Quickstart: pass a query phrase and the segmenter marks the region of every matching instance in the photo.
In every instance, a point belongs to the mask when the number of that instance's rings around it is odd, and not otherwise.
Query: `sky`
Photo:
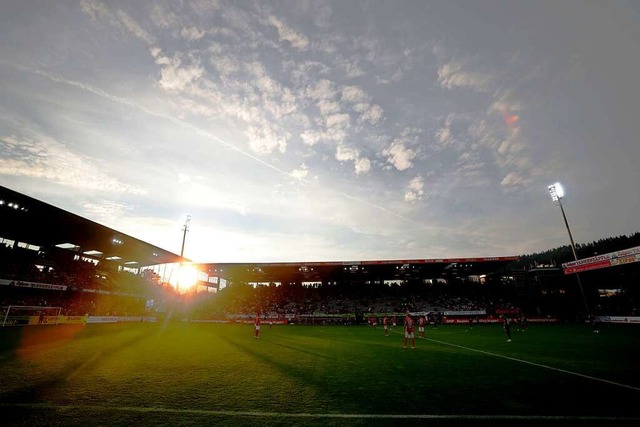
[[[547,186],[560,181],[567,191],[562,203],[577,244],[640,231],[640,3],[632,1],[402,1],[250,1],[109,1],[105,0],[21,1],[0,0],[0,184],[178,254],[189,214],[184,256],[196,262],[285,262],[511,256],[539,252],[570,243],[559,206],[550,200]]]

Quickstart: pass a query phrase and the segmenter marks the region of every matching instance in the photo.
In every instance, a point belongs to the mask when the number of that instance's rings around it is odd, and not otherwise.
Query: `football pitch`
[[[368,326],[338,326],[262,325],[260,339],[254,339],[252,325],[168,323],[13,327],[0,329],[0,411],[3,425],[132,425],[231,425],[547,425],[551,423],[566,425],[640,425],[640,330],[637,326],[609,325],[596,334],[583,325],[531,325],[525,332],[512,329],[512,342],[508,342],[500,325],[442,325],[435,329],[426,327],[426,339],[416,339],[416,349],[404,350],[401,327],[384,337],[382,329]]]

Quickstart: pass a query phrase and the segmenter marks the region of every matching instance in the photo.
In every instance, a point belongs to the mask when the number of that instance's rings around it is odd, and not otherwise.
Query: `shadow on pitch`
[[[55,373],[52,377],[45,380],[0,394],[0,402],[7,403],[34,403],[39,402],[48,395],[55,393],[57,387],[65,383],[70,379],[83,372],[89,371],[99,365],[110,357],[135,344],[138,344],[145,340],[149,339],[152,335],[147,332],[142,332],[122,342],[105,349],[97,351],[92,357],[70,363],[59,372]]]

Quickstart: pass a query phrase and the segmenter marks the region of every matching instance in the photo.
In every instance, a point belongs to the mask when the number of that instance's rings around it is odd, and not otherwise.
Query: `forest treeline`
[[[617,251],[633,247],[640,246],[640,231],[629,235],[624,235],[602,239],[585,244],[576,244],[576,251],[579,259],[586,258],[593,256]],[[559,267],[563,263],[575,260],[574,259],[570,245],[565,245],[541,252],[523,255],[520,256],[520,260],[509,266],[509,269],[531,268],[543,265],[551,265]]]

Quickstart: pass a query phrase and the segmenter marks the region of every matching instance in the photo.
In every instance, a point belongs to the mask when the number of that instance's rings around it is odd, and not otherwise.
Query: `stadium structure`
[[[514,269],[520,257],[505,257],[262,263],[194,263],[179,255],[15,191],[0,186],[0,337],[3,353],[0,405],[15,425],[145,425],[161,421],[173,425],[325,425],[334,421],[342,425],[392,425],[438,421],[438,425],[505,425],[520,422],[540,424],[553,420],[569,425],[599,424],[622,421],[637,424],[637,408],[629,403],[629,394],[638,391],[637,334],[622,323],[634,322],[638,317],[591,319],[594,329],[563,321],[544,306],[538,312],[519,304],[513,291],[519,288],[558,302],[558,313],[569,311],[567,283],[573,283],[571,274],[592,270],[630,272],[640,254],[640,247],[557,266],[541,266],[525,271]],[[169,280],[185,264],[198,269],[198,283],[187,292],[180,292]],[[418,326],[415,340],[402,328],[415,318]],[[550,289],[537,284],[548,275],[559,283]]]
[[[44,254],[60,250],[70,251],[79,259],[96,262],[107,262],[137,273],[148,267],[162,273],[160,266],[179,263],[191,263],[189,259],[72,213],[4,187],[0,187],[0,204],[2,219],[0,223],[0,241],[3,245],[28,249]],[[225,284],[241,282],[248,283],[322,283],[409,280],[449,280],[461,277],[480,277],[501,271],[509,263],[518,260],[517,256],[494,257],[390,260],[363,260],[324,262],[244,263],[203,263],[193,264],[200,272],[199,285],[218,289]]]

